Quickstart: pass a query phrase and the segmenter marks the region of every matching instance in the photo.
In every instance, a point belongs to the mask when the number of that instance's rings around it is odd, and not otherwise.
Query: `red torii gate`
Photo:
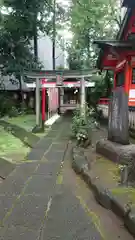
[[[45,114],[45,110],[46,102],[45,103],[46,95],[46,89],[49,85],[49,87],[53,86],[54,88],[54,85],[59,89],[64,87],[64,85],[66,86],[70,85],[70,87],[75,87],[73,86],[81,87],[82,92],[85,93],[85,84],[86,86],[87,87],[93,87],[94,85],[94,83],[90,82],[85,83],[84,78],[88,78],[91,77],[99,71],[95,70],[79,70],[81,71],[75,70],[66,70],[62,71],[58,70],[49,71],[45,70],[47,71],[39,71],[25,72],[24,75],[31,79],[35,80],[36,84],[36,127],[37,128],[33,129],[38,131],[40,128],[41,130],[40,125],[40,80],[42,81],[42,128],[44,128],[44,123],[46,118]],[[77,79],[81,81],[73,82],[69,82],[66,84],[64,84],[64,80],[67,79],[74,79],[72,78]],[[82,96],[81,99],[81,106],[83,107],[85,100]],[[60,114],[60,96],[58,96],[59,100],[58,108]],[[53,83],[49,81],[49,79],[54,79]],[[80,95],[83,96],[85,96],[85,94]]]

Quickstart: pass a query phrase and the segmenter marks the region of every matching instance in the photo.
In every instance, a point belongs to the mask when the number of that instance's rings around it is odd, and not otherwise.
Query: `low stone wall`
[[[96,152],[113,161],[114,162],[115,162],[126,167],[127,169],[127,180],[126,178],[127,183],[135,183],[135,146],[134,144],[124,145],[118,144],[105,139],[101,139],[103,140],[98,141],[96,145]]]
[[[84,155],[82,150],[80,151],[79,149],[73,148],[72,153],[72,167],[76,173],[80,175],[82,178],[88,185],[93,192],[94,195],[97,202],[105,208],[110,210],[112,211],[118,216],[122,219],[125,226],[134,237],[135,237],[135,211],[134,207],[130,206],[129,207],[124,205],[122,201],[112,194],[112,192],[110,191],[97,181],[96,182],[97,176],[98,175],[94,175],[93,171],[89,169],[90,167],[87,160]]]

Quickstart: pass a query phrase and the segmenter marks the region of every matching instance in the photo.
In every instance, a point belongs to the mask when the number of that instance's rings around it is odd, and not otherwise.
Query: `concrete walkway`
[[[68,151],[68,159],[69,157],[69,151],[70,117],[66,116],[58,120],[58,122],[53,125],[52,129],[46,137],[39,142],[28,156],[29,161],[18,166],[16,168],[8,178],[0,186],[0,240],[58,240],[101,240],[102,238],[91,219],[86,213],[69,187],[63,180],[62,172],[64,161],[66,158]]]

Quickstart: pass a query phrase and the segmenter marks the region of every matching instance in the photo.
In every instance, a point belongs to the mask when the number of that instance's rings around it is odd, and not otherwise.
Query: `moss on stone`
[[[103,183],[106,183],[106,187],[110,185],[110,187],[115,186],[117,185],[120,179],[119,167],[118,164],[116,164],[109,160],[99,155],[96,155],[96,160],[93,166],[92,167],[92,172],[93,170],[95,174],[99,177],[102,182],[103,180]]]
[[[102,185],[106,188],[111,192],[113,196],[121,200],[124,204],[128,204],[129,203],[133,205],[135,205],[135,188],[131,187],[126,187],[118,185],[118,184],[120,180],[120,174],[119,165],[105,158],[100,155],[96,155],[96,160],[93,166],[92,167],[91,171],[94,171],[94,175],[96,175],[97,176],[100,183]]]
[[[127,204],[129,202],[133,203],[134,206],[135,204],[135,189],[131,187],[118,187],[110,190],[113,195],[117,197],[123,198],[123,199],[127,200]]]
[[[76,196],[78,199],[81,205],[87,214],[92,220],[93,223],[100,234],[103,240],[105,240],[104,230],[102,229],[101,222],[99,216],[96,215],[96,213],[90,210],[81,197],[82,196]]]
[[[60,172],[57,177],[56,182],[56,184],[61,185],[63,181],[63,174],[64,173]]]

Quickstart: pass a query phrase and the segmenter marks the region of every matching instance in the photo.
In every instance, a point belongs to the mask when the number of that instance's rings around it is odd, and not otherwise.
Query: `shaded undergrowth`
[[[35,146],[35,145],[39,140],[40,138],[39,137],[35,135],[30,132],[26,131],[25,129],[13,124],[7,122],[3,120],[0,120],[0,124],[4,129],[7,132],[11,134],[22,141],[25,145],[31,148]]]

